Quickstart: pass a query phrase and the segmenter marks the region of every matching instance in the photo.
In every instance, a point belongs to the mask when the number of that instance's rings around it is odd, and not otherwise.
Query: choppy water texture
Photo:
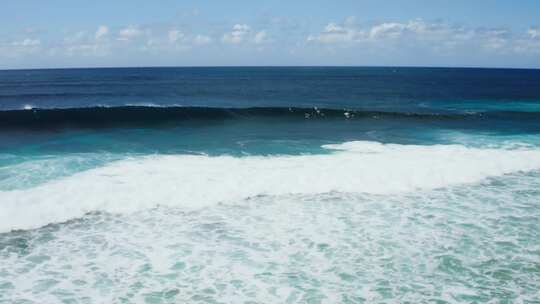
[[[532,70],[434,69],[407,68],[159,68],[17,71],[0,71],[0,303],[540,303],[540,71]]]

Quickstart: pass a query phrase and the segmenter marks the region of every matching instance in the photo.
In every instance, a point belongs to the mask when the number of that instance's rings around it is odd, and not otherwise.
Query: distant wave
[[[28,106],[23,110],[14,110],[0,111],[0,126],[6,128],[78,127],[95,127],[115,125],[133,125],[204,120],[225,120],[266,118],[289,119],[404,119],[427,120],[454,120],[499,118],[518,119],[540,119],[540,112],[523,112],[501,111],[452,113],[416,112],[395,112],[318,108],[278,107],[228,108],[210,107],[183,107],[175,106],[171,107],[147,106],[92,107],[55,109],[39,109]]]

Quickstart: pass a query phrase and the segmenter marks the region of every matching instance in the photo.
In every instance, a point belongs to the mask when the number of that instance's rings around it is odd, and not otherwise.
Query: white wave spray
[[[531,148],[518,150],[468,148],[457,145],[440,145],[428,146],[385,144],[357,141],[323,147],[336,151],[331,154],[291,156],[259,156],[237,157],[227,156],[159,155],[134,158],[114,162],[104,166],[59,179],[31,188],[6,191],[0,191],[0,233],[16,229],[30,229],[83,216],[91,211],[105,211],[115,213],[126,213],[162,205],[179,207],[188,209],[220,203],[233,202],[260,195],[275,196],[293,194],[317,194],[333,192],[354,193],[387,194],[444,187],[458,184],[478,182],[488,177],[523,171],[540,169],[540,150]]]

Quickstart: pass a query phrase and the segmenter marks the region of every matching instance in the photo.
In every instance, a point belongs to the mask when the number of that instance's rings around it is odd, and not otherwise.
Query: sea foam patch
[[[51,223],[77,218],[91,211],[105,211],[115,213],[127,213],[160,205],[175,206],[188,209],[220,203],[235,202],[258,195],[275,196],[294,194],[318,194],[334,192],[380,194],[389,194],[438,188],[467,183],[476,183],[488,177],[523,171],[540,169],[540,149],[509,150],[468,148],[460,145],[437,145],[429,146],[386,144],[358,141],[323,146],[335,152],[323,155],[281,156],[258,156],[236,157],[229,156],[159,155],[133,158],[116,162],[30,188],[7,191],[0,191],[0,231],[4,232],[16,229],[32,229]]]

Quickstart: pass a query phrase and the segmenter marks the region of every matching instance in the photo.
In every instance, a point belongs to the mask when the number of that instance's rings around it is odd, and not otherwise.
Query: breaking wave
[[[540,169],[540,148],[527,148],[510,150],[470,148],[459,145],[436,145],[430,146],[387,144],[363,141],[323,146],[334,151],[330,154],[289,156],[248,156],[244,157],[192,155],[159,155],[135,157],[110,163],[100,167],[53,180],[44,184],[24,189],[0,191],[0,232],[21,229],[29,229],[84,216],[87,212],[100,211],[115,213],[127,213],[163,205],[189,209],[221,203],[232,203],[258,196],[312,195],[328,193],[347,193],[388,194],[440,188],[459,184],[476,183],[488,177]]]
[[[0,127],[9,128],[36,128],[59,127],[100,127],[114,125],[140,125],[173,122],[208,120],[226,120],[259,118],[294,119],[361,119],[366,118],[385,119],[407,119],[427,121],[450,120],[454,121],[488,119],[513,119],[537,121],[540,117],[540,113],[536,112],[495,111],[485,112],[403,112],[352,110],[351,109],[272,107],[234,108],[204,107],[183,107],[177,106],[165,107],[144,105],[146,106],[92,107],[52,109],[40,109],[27,105],[21,110],[0,111]]]

